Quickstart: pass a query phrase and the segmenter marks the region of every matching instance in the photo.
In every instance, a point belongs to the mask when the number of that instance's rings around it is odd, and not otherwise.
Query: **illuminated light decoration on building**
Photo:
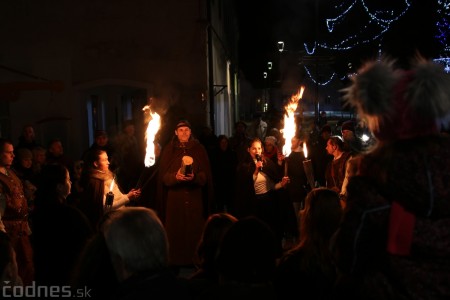
[[[433,59],[434,61],[443,65],[444,65],[446,73],[450,73],[450,56],[449,58],[450,51],[450,47],[449,43],[450,37],[450,1],[446,0],[438,0],[439,7],[437,11],[440,17],[436,24],[438,34],[435,36],[440,43],[444,47],[440,58]]]
[[[411,5],[409,0],[405,0],[400,5],[401,8],[396,10],[392,9],[377,10],[371,9],[364,0],[355,0],[351,1],[343,1],[340,5],[336,6],[334,11],[340,12],[336,17],[326,18],[326,27],[329,34],[321,37],[321,41],[316,41],[312,44],[303,43],[307,55],[313,56],[319,48],[335,51],[346,51],[361,45],[370,43],[379,40],[378,47],[379,47],[378,54],[381,58],[381,41],[384,35],[390,28],[393,23],[397,21],[407,12]],[[345,38],[335,41],[337,36],[343,36],[338,33],[339,26],[353,17],[351,14],[359,9],[364,12],[368,20],[365,25],[357,28],[357,32],[350,33],[344,32]],[[311,81],[318,85],[323,86],[330,84],[337,75],[335,72],[331,72],[327,80],[320,80],[314,77],[313,72],[310,71],[307,66],[304,66],[305,70]],[[357,19],[362,19],[359,15]]]
[[[372,10],[365,0],[355,0],[351,1],[344,1],[339,5],[335,7],[335,11],[341,12],[335,17],[325,19],[327,31],[333,36],[327,35],[321,37],[321,41],[316,41],[311,44],[304,43],[303,45],[307,55],[313,56],[319,48],[336,51],[346,51],[361,45],[370,43],[379,40],[378,47],[378,57],[381,58],[382,54],[382,40],[386,32],[390,29],[391,25],[405,15],[411,6],[411,0],[405,0],[400,4],[399,9]],[[433,60],[443,65],[447,73],[450,73],[450,0],[437,0],[439,7],[437,11],[440,16],[440,18],[436,25],[438,33],[436,37],[443,47],[441,56]],[[330,41],[339,36],[336,32],[344,21],[351,18],[351,13],[358,8],[363,11],[368,18],[367,25],[358,28],[356,33],[347,34],[343,39],[334,42]],[[338,75],[334,72],[330,72],[328,79],[320,80],[314,77],[315,72],[311,72],[307,66],[303,66],[311,81],[320,86],[325,86],[331,83]],[[279,42],[278,46],[280,52],[283,52],[284,44]],[[343,77],[338,79],[342,80],[346,77],[349,78],[355,74],[348,74]]]
[[[304,46],[306,51],[311,56],[317,48],[322,48],[332,50],[339,50],[341,51],[348,50],[360,45],[372,42],[382,37],[389,29],[392,24],[393,23],[401,18],[408,10],[411,5],[409,1],[405,0],[404,3],[404,7],[401,11],[397,12],[393,10],[381,10],[373,12],[364,0],[355,0],[344,9],[337,7],[335,9],[343,11],[337,17],[326,19],[327,28],[329,33],[333,33],[339,24],[341,24],[344,20],[356,6],[357,4],[361,4],[369,20],[365,26],[359,27],[359,32],[350,35],[339,41],[333,43],[316,41],[311,50],[305,42]],[[328,40],[332,38],[324,38]]]
[[[316,84],[321,85],[319,86],[324,86],[328,84],[333,80],[337,73],[333,72],[329,79],[323,82],[318,82],[320,81],[315,80],[310,71],[307,67],[306,64],[304,67],[306,72],[312,81]]]

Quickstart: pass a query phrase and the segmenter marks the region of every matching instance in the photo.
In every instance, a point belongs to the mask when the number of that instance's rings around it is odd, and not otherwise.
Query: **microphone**
[[[261,155],[257,154],[256,153],[255,157],[257,161],[262,161],[262,159]],[[263,169],[262,165],[259,169],[259,171],[262,171]]]

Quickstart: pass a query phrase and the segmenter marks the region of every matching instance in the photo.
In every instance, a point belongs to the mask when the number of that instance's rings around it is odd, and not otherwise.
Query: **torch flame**
[[[289,103],[285,106],[286,113],[284,117],[284,123],[283,136],[285,140],[285,143],[282,150],[283,151],[283,155],[287,157],[291,152],[291,141],[294,136],[296,131],[295,116],[295,112],[297,108],[299,101],[302,97],[304,90],[304,86],[302,86],[297,93],[291,96]]]
[[[146,153],[144,163],[146,167],[149,167],[154,165],[156,160],[155,155],[155,147],[154,142],[155,136],[159,130],[160,126],[160,117],[156,112],[154,113],[150,112],[151,119],[148,124],[146,132],[146,140],[147,144],[146,149]],[[142,110],[149,110],[149,106],[145,106]]]
[[[115,182],[114,177],[110,185],[109,191],[111,192],[113,190]]]
[[[305,141],[303,144],[303,151],[305,158],[305,160],[308,156],[308,152]]]

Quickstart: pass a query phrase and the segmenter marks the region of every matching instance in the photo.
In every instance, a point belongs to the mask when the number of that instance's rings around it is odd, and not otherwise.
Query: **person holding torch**
[[[138,189],[132,189],[124,195],[116,182],[114,173],[109,170],[110,163],[106,151],[96,149],[89,151],[86,155],[86,159],[81,178],[81,185],[83,189],[79,206],[80,210],[84,212],[94,229],[96,229],[104,214],[109,211],[119,209],[123,207],[140,196],[142,190]]]
[[[268,224],[272,229],[279,239],[281,246],[281,241],[283,237],[284,230],[280,203],[279,199],[286,195],[280,191],[284,190],[290,181],[289,177],[283,175],[278,165],[271,160],[264,157],[262,143],[259,138],[254,138],[248,148],[248,154],[245,160],[239,163],[236,174],[236,185],[237,189],[236,202],[233,206],[236,210],[231,213],[239,218],[253,215],[259,218]]]
[[[176,124],[172,141],[163,147],[159,161],[157,203],[158,213],[167,231],[168,238],[170,246],[169,255],[170,264],[174,269],[193,266],[197,244],[200,239],[207,218],[214,208],[213,189],[213,183],[209,158],[205,147],[192,134],[190,121],[182,119]]]

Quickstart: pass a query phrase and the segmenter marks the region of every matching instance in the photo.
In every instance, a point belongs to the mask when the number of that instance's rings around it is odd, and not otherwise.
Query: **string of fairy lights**
[[[390,29],[391,25],[403,17],[411,6],[410,1],[405,0],[400,4],[396,4],[396,8],[383,10],[373,9],[368,5],[367,0],[352,0],[345,1],[334,7],[334,11],[340,12],[336,16],[325,19],[328,34],[321,37],[321,41],[316,41],[311,45],[304,44],[304,48],[307,55],[314,56],[316,52],[319,48],[335,51],[347,51],[356,47],[373,42],[378,40],[379,53],[382,53],[382,39],[384,34]],[[439,18],[436,24],[437,33],[435,37],[442,46],[442,56],[433,60],[445,65],[445,70],[450,73],[450,47],[449,43],[450,37],[450,0],[437,0],[438,6],[437,11]],[[366,24],[355,29],[355,32],[349,33],[338,41],[335,37],[343,36],[335,32],[339,30],[339,25],[343,24],[351,15],[356,10],[365,12],[365,18],[358,14],[358,20],[367,19]],[[325,86],[329,84],[336,78],[342,79],[333,71],[326,79],[321,73],[320,80],[314,77],[315,72],[312,72],[305,63],[304,68],[310,80],[316,85]],[[280,44],[284,42],[278,42],[278,47],[280,51]],[[348,31],[348,27],[346,27],[346,32]]]
[[[443,48],[442,52],[441,57],[435,59],[435,61],[444,65],[447,73],[450,73],[450,47],[449,43],[450,35],[450,0],[438,0],[438,14],[440,18],[437,22],[436,26],[437,30],[436,38],[442,46]]]

